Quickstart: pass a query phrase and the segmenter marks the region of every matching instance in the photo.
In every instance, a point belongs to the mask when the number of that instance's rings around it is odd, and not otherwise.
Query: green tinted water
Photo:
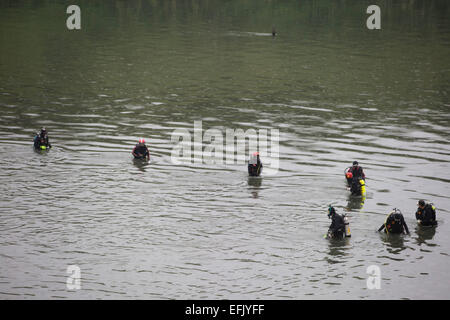
[[[4,298],[224,298],[228,299],[379,298],[448,298],[449,228],[447,223],[450,201],[450,103],[449,99],[450,67],[449,6],[446,1],[381,1],[382,30],[366,29],[366,1],[139,1],[80,1],[82,30],[68,31],[65,1],[1,1],[0,8],[0,157],[2,161],[0,211],[0,295]],[[245,165],[173,165],[171,134],[177,129],[194,129],[194,121],[201,121],[204,129],[276,129],[280,131],[279,173],[249,180]],[[345,242],[329,242],[322,238],[330,223],[325,214],[329,203],[349,215],[352,237]],[[366,170],[368,196],[364,202],[348,197],[342,172],[356,158]],[[388,238],[375,232],[393,207],[400,207],[412,232],[410,237]],[[416,202],[422,198],[437,204],[439,225],[435,231],[415,228]],[[139,137],[146,138],[152,158],[148,166],[132,162],[130,152]],[[40,126],[47,126],[53,147],[47,154],[33,152],[32,138]],[[67,265],[79,265],[82,277],[82,290],[66,290]],[[382,275],[381,290],[367,290],[367,266],[379,265]],[[274,25],[278,36],[270,36]]]

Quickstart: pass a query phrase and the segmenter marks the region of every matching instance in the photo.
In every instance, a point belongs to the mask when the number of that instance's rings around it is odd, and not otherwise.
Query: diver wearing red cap
[[[263,165],[262,164],[260,160],[259,152],[254,152],[251,156],[249,161],[248,164],[248,172],[250,176],[258,176],[261,174]]]
[[[134,148],[132,152],[133,155],[135,159],[145,159],[148,161],[150,158],[149,150],[145,144],[145,140],[141,138]]]

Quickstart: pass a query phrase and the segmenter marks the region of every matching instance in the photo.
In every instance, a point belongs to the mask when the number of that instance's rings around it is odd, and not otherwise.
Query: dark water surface
[[[144,1],[78,1],[82,14],[82,31],[68,31],[65,24],[67,1],[0,1],[0,234],[0,297],[6,299],[66,298],[211,299],[405,299],[450,299],[450,222],[450,98],[450,5],[445,1],[381,1],[382,30],[369,31],[365,26],[367,1],[353,1]],[[171,160],[173,130],[190,129],[201,119],[204,129],[279,129],[279,173],[249,180],[245,165],[174,165]],[[321,238],[330,224],[325,213],[329,203],[349,215],[352,237],[338,243]],[[366,170],[368,195],[365,201],[349,198],[342,172],[356,158]],[[412,235],[390,238],[375,232],[393,207],[401,208]],[[417,200],[423,198],[437,205],[438,229],[418,229],[414,217]],[[42,125],[47,127],[54,148],[42,155],[32,150],[33,135]],[[132,162],[130,152],[139,137],[146,137],[152,158],[148,165]],[[71,291],[66,288],[67,265],[80,266],[82,290]],[[366,268],[371,265],[381,267],[381,290],[368,290]],[[279,35],[271,37],[272,24]]]

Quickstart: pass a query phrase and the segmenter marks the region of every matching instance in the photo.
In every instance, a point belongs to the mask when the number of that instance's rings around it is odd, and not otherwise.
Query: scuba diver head
[[[40,132],[40,136],[43,137],[47,136],[48,134],[48,133],[45,127],[42,127]]]
[[[399,222],[401,221],[402,215],[399,209],[395,208],[391,211],[391,213],[392,217],[395,222]]]
[[[424,209],[425,205],[425,201],[424,200],[420,200],[418,203],[419,208]]]
[[[327,215],[330,220],[332,216],[336,214],[335,208],[330,205],[329,206],[328,211],[328,215]]]
[[[259,156],[259,152],[255,152],[250,156],[249,163],[249,164],[253,164],[251,165],[256,166],[260,160]]]
[[[357,167],[359,165],[358,162],[359,161],[354,161],[353,163],[353,167]]]
[[[142,138],[140,138],[138,142],[138,144],[142,146],[145,145],[145,140]]]

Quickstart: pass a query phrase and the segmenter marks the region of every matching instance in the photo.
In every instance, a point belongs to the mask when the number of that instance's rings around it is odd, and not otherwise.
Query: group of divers
[[[357,161],[354,161],[352,166],[345,169],[344,173],[347,183],[347,188],[353,196],[361,196],[365,197],[366,192],[365,187],[365,174],[362,168]],[[325,238],[336,239],[341,239],[351,236],[348,219],[345,215],[341,215],[336,212],[335,208],[330,205],[328,208],[328,218],[332,221]],[[379,232],[383,231],[389,234],[409,234],[409,229],[400,210],[395,207],[388,215],[385,221],[377,231]],[[415,214],[416,219],[419,225],[433,227],[437,226],[436,215],[436,207],[431,203],[427,203],[423,200],[418,200],[418,208]],[[258,152],[254,152],[250,157],[248,164],[248,172],[249,176],[256,177],[260,176],[263,166]],[[144,139],[141,138],[131,152],[135,159],[139,160],[150,161],[150,153]],[[44,127],[38,132],[34,139],[34,148],[38,150],[47,150],[51,148],[47,131]]]

